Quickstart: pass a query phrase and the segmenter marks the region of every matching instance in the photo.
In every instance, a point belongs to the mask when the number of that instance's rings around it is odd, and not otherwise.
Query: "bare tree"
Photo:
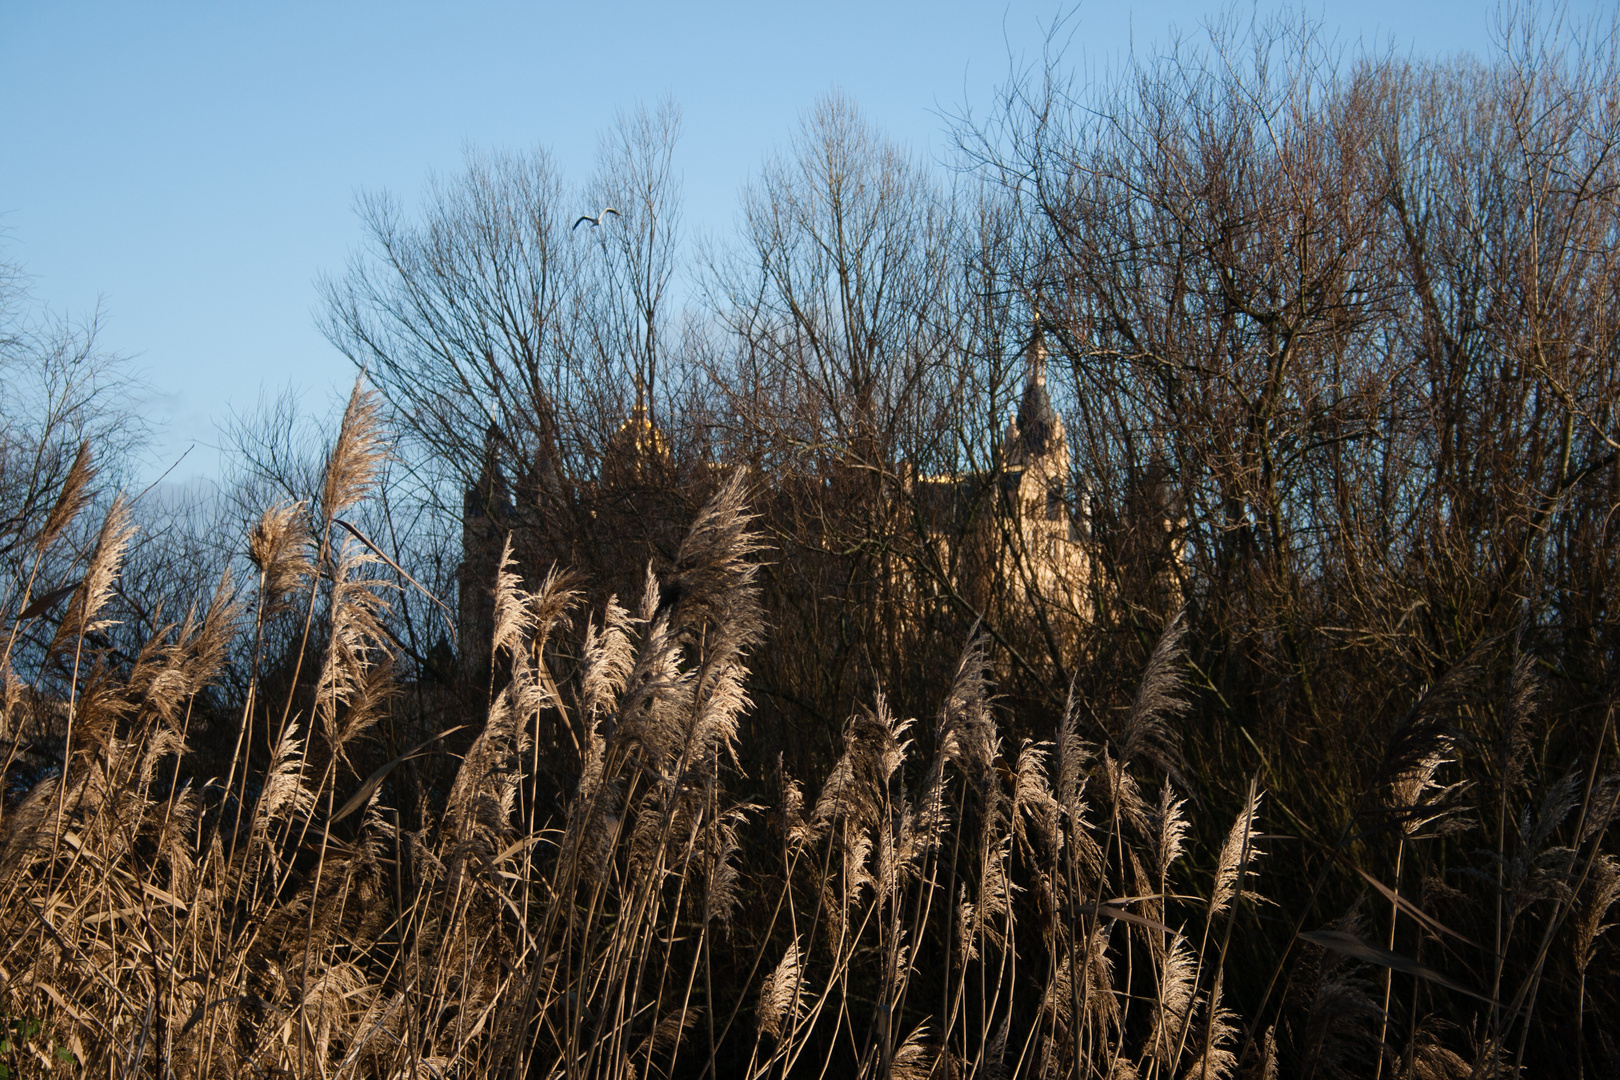
[[[81,321],[33,309],[21,267],[0,263],[0,377],[7,390],[0,398],[0,558],[14,571],[22,552],[32,543],[82,444],[94,444],[104,475],[117,476],[128,467],[128,454],[140,445],[146,434],[145,424],[125,404],[136,382],[122,359],[98,346],[99,312]]]
[[[569,241],[566,192],[548,154],[538,149],[528,154],[469,155],[465,170],[454,179],[433,181],[419,221],[409,220],[396,200],[385,194],[366,195],[358,207],[367,241],[342,278],[323,281],[328,337],[383,390],[411,438],[431,459],[459,471],[462,484],[474,480],[484,429],[493,421],[521,452],[533,455],[543,446],[561,468],[590,458],[589,445],[564,445],[558,418],[588,413],[592,385],[577,346],[581,300],[579,266],[586,249]]]
[[[1606,715],[1603,686],[1616,644],[1598,610],[1611,601],[1616,553],[1615,384],[1620,107],[1613,26],[1584,32],[1521,13],[1509,17],[1496,60],[1434,63],[1335,52],[1304,22],[1225,27],[1130,67],[1113,84],[1077,84],[1056,61],[1013,84],[997,124],[963,134],[963,142],[1029,218],[1028,257],[1012,262],[1061,344],[1075,412],[1076,471],[1095,486],[1095,534],[1113,586],[1100,594],[1098,641],[1145,649],[1166,573],[1190,609],[1192,660],[1204,697],[1189,730],[1211,792],[1253,767],[1279,778],[1279,798],[1321,816],[1349,813],[1411,735],[1411,717],[1390,703],[1445,681],[1455,733],[1490,781],[1488,842],[1501,859],[1522,843],[1513,815],[1528,815],[1522,754],[1532,722],[1548,775],[1599,749],[1589,717]],[[1535,714],[1491,701],[1480,671],[1509,683],[1507,639],[1558,659],[1557,704]],[[1496,950],[1484,962],[1497,986],[1534,984],[1541,969],[1523,957],[1504,960],[1515,908],[1506,885],[1478,932]],[[1081,672],[1088,697],[1105,701],[1117,652],[1103,648]],[[1481,1019],[1512,1027],[1521,1052],[1531,1028],[1495,1010]],[[1309,878],[1292,884],[1308,909],[1322,894]],[[1142,525],[1156,518],[1176,527],[1144,544]],[[1429,868],[1474,854],[1439,846]]]
[[[724,330],[707,363],[720,397],[725,453],[756,468],[771,493],[766,516],[783,556],[769,574],[784,616],[777,632],[794,643],[757,676],[790,714],[812,721],[802,730],[830,734],[860,690],[876,683],[903,697],[950,675],[936,668],[976,622],[989,631],[1009,671],[1042,684],[1065,663],[1062,632],[1032,613],[1056,593],[1036,565],[1051,554],[1036,554],[1005,498],[1004,422],[1022,392],[1031,308],[1009,266],[1022,255],[1020,226],[997,190],[980,184],[958,191],[871,127],[848,99],[834,93],[807,112],[786,156],[770,161],[744,195],[743,232],[736,249],[710,260],[706,295]],[[1065,474],[1054,497],[1068,520],[1074,486]],[[1079,623],[1069,604],[1059,618],[1068,632]]]
[[[629,368],[636,387],[637,403],[655,423],[660,415],[655,406],[663,354],[669,349],[670,287],[680,264],[682,195],[673,157],[680,133],[680,109],[667,98],[652,110],[644,108],[620,116],[616,125],[603,139],[597,172],[585,189],[592,205],[616,208],[618,216],[593,228],[591,238],[599,238],[604,258],[591,261],[590,288],[593,315],[588,326],[602,363]],[[665,417],[665,426],[673,426],[674,417]]]
[[[98,345],[99,313],[79,321],[38,309],[27,292],[27,278],[20,266],[0,263],[0,465],[0,622],[12,627],[18,650],[42,649],[71,591],[73,561],[94,538],[85,526],[68,509],[93,502],[132,474],[132,455],[147,438],[145,420],[128,405],[139,384],[123,359]]]
[[[624,114],[602,145],[596,175],[581,189],[566,184],[547,153],[472,155],[458,176],[434,182],[420,214],[411,218],[387,195],[367,196],[359,209],[368,240],[343,277],[323,282],[328,337],[380,388],[397,416],[405,451],[426,499],[437,506],[449,531],[477,518],[484,558],[465,587],[487,593],[504,533],[515,530],[524,574],[541,574],[554,561],[587,569],[611,592],[607,568],[625,565],[620,548],[674,547],[665,514],[631,506],[633,492],[607,491],[600,482],[618,458],[634,456],[656,471],[668,468],[680,432],[652,431],[652,394],[670,386],[668,291],[679,257],[679,189],[672,158],[679,131],[678,111],[669,105]],[[639,493],[669,492],[672,485],[626,469]],[[596,215],[605,205],[616,209],[588,227],[577,224],[583,206]],[[625,511],[604,517],[605,498]]]

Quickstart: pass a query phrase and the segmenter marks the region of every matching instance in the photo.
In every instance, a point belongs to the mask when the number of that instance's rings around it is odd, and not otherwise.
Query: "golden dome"
[[[655,461],[666,462],[670,456],[670,446],[666,436],[651,419],[644,405],[638,403],[608,441],[604,456],[604,469],[612,471],[627,469],[636,470]]]

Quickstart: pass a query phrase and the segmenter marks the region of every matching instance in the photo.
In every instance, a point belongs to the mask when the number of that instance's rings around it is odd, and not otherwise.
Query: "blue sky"
[[[987,106],[1010,61],[1039,55],[1044,25],[1069,10],[1069,58],[1099,69],[1164,42],[1172,26],[1192,31],[1223,4],[1180,2],[1066,6],[1034,3],[597,4],[503,3],[88,3],[0,0],[0,226],[9,236],[2,255],[30,272],[35,298],[59,312],[83,315],[101,304],[105,346],[132,356],[152,391],[140,404],[160,430],[144,472],[154,477],[195,444],[173,479],[217,474],[217,422],[290,385],[317,411],[346,389],[354,374],[314,328],[317,275],[340,272],[360,233],[352,209],[358,190],[386,188],[412,204],[430,172],[454,172],[466,147],[548,147],[568,176],[583,180],[591,169],[597,138],[619,109],[671,95],[684,111],[681,151],[688,233],[726,233],[738,191],[819,94],[841,86],[887,134],[937,158],[948,146],[940,111]],[[1375,1],[1302,7],[1343,44],[1368,41],[1423,55],[1491,51],[1491,2]]]

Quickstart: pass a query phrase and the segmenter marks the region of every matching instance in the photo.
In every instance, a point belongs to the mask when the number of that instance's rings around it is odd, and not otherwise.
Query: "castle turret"
[[[488,675],[494,619],[493,593],[500,558],[515,511],[499,459],[500,429],[492,422],[486,429],[481,470],[477,480],[463,492],[462,559],[458,584],[458,650],[462,672],[476,680]]]
[[[1063,422],[1051,404],[1047,386],[1047,351],[1038,317],[1025,351],[1026,382],[1015,417],[1009,424],[1003,443],[1001,456],[1009,488],[1018,510],[1025,518],[1067,522],[1063,494],[1069,479],[1070,458]]]
[[[1000,564],[994,577],[1001,582],[999,602],[1042,607],[1061,641],[1067,641],[1077,623],[1091,577],[1091,565],[1083,529],[1070,509],[1068,494],[1072,489],[1071,462],[1064,424],[1052,402],[1047,379],[1048,356],[1043,329],[1037,319],[1024,352],[1025,382],[1015,415],[1009,424],[1000,449],[1001,512],[1011,519],[994,532]]]

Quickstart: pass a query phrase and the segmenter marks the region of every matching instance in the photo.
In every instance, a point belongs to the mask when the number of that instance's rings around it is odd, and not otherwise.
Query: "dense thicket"
[[[91,463],[56,448],[24,496],[0,486],[11,549],[0,848],[0,1003],[14,1036],[8,1064],[77,1058],[100,1075],[290,1075],[1475,1076],[1616,1071],[1620,962],[1603,930],[1620,891],[1614,599],[1620,476],[1620,79],[1615,39],[1526,21],[1506,25],[1498,56],[1437,62],[1334,53],[1303,27],[1225,32],[1092,83],[1054,61],[1012,79],[995,111],[957,123],[957,167],[945,176],[883,139],[845,98],[823,100],[744,194],[735,237],[690,259],[681,236],[673,107],[628,116],[604,142],[597,176],[572,189],[544,153],[475,158],[412,215],[384,196],[362,202],[367,245],[325,288],[328,336],[366,373],[324,464],[290,452],[283,429],[241,439],[254,470],[236,580],[175,607],[199,560],[181,540],[132,551],[124,504],[75,545],[64,530],[90,519]],[[1022,463],[1003,444],[1037,323],[1070,458],[1048,506],[1084,557],[1059,567],[1005,496]]]

